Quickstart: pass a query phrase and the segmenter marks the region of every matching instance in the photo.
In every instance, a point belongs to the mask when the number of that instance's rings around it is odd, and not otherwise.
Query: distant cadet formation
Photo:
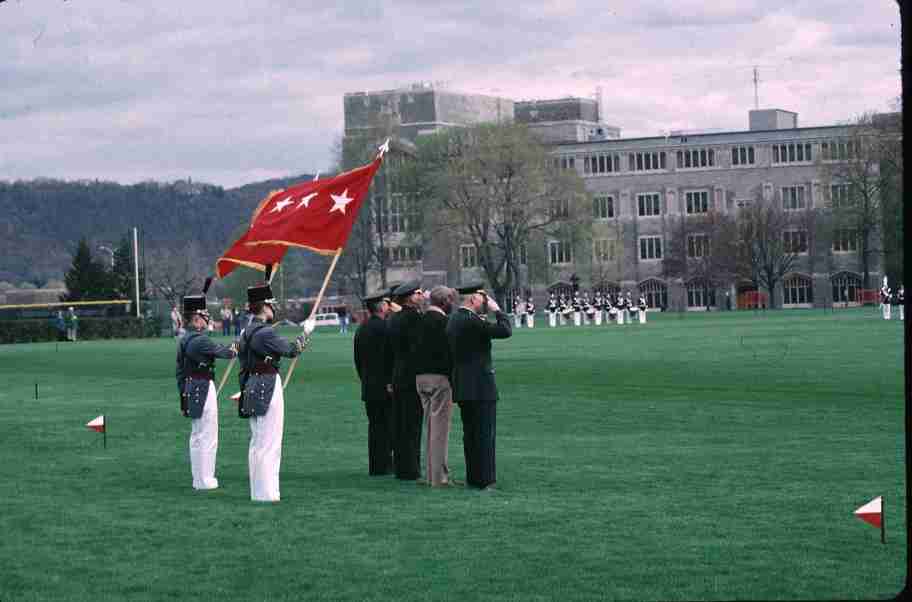
[[[894,293],[888,285],[888,281],[886,276],[884,276],[883,285],[880,291],[882,317],[886,320],[892,319],[892,306],[898,306],[899,315],[899,319],[904,321],[904,286],[900,285],[899,290]]]
[[[646,324],[648,305],[645,296],[641,295],[635,303],[630,291],[613,295],[596,291],[590,300],[589,294],[575,291],[572,298],[551,293],[545,310],[548,315],[549,327],[555,327],[568,325],[581,326],[593,324],[597,326],[614,324],[621,325],[635,323]]]

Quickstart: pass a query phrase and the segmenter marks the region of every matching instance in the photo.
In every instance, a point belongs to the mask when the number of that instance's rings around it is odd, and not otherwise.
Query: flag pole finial
[[[389,150],[390,138],[387,138],[385,142],[378,148],[378,158],[382,158]]]

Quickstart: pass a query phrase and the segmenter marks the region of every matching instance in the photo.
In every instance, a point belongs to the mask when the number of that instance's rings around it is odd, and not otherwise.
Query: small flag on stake
[[[105,432],[105,419],[104,415],[100,415],[86,424],[87,427],[98,432]]]
[[[885,544],[885,523],[883,515],[883,499],[881,495],[872,500],[855,510],[854,514],[863,521],[871,525],[881,529],[881,540]]]
[[[103,434],[103,447],[106,448],[106,422],[105,415],[100,415],[86,424],[86,428],[87,427]]]

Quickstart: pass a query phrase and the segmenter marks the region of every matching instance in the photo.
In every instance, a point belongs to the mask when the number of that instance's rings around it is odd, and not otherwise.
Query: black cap
[[[192,314],[197,313],[208,316],[207,304],[205,295],[195,295],[191,296],[187,296],[183,297],[183,314]]]
[[[369,309],[372,309],[374,305],[384,300],[389,301],[389,296],[385,293],[381,292],[370,296],[364,297],[363,300],[364,305]]]
[[[464,295],[470,294],[478,292],[484,292],[484,287],[483,283],[475,283],[461,287],[456,288],[457,293]]]
[[[410,295],[416,291],[420,289],[420,281],[416,280],[412,280],[404,283],[399,286],[393,291],[393,295],[397,297],[405,297]]]
[[[265,303],[274,304],[276,301],[268,283],[255,286],[249,287],[247,290],[248,303],[252,304],[255,303]]]
[[[401,283],[399,282],[394,282],[389,285],[389,288],[387,294],[390,298],[391,297],[395,296],[395,290],[399,287]]]

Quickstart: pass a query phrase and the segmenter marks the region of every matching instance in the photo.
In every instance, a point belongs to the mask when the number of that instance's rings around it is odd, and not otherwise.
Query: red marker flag
[[[98,432],[105,433],[105,419],[104,415],[100,415],[84,425],[89,428]]]
[[[883,516],[882,507],[882,497],[878,496],[869,502],[858,508],[854,513],[859,518],[865,522],[879,528],[882,527],[882,520]]]

